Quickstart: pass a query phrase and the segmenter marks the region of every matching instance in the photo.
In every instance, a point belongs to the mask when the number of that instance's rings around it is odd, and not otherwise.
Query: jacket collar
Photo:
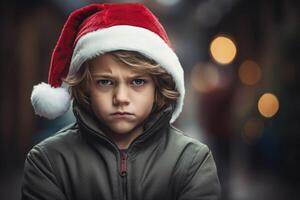
[[[106,142],[115,149],[119,151],[119,150],[115,142],[108,137],[103,130],[107,130],[104,124],[100,122],[96,116],[91,112],[85,109],[81,106],[74,100],[73,103],[73,111],[80,129],[82,133],[87,134],[92,137]],[[155,133],[159,132],[166,127],[170,125],[170,120],[172,116],[173,110],[171,105],[162,111],[158,113],[152,113],[149,117],[147,121],[144,125],[144,130],[141,135],[134,139],[132,143],[128,146],[128,151],[135,146],[138,147],[140,143],[150,142],[154,135],[158,135],[162,135],[162,133],[156,134]]]

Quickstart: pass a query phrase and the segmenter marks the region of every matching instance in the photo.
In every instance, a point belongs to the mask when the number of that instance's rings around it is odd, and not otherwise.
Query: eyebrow
[[[111,79],[118,78],[109,74],[102,74],[98,73],[100,74],[92,74],[92,77],[96,77],[100,78],[98,77],[109,78],[113,78]],[[144,74],[134,74],[136,75],[129,76],[126,78],[130,79],[143,77],[144,78],[148,78],[148,75]]]

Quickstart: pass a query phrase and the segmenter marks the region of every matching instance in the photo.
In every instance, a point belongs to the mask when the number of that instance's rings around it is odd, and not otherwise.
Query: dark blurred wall
[[[1,69],[0,73],[2,76],[0,80],[1,103],[0,104],[1,112],[0,141],[1,169],[5,168],[9,169],[16,166],[22,166],[24,161],[25,156],[32,144],[32,138],[39,128],[39,120],[34,114],[30,103],[31,87],[39,82],[47,80],[47,73],[51,52],[63,21],[64,17],[53,5],[43,1],[1,1],[0,23],[2,31],[1,44],[0,49],[1,53],[1,57],[0,61]]]

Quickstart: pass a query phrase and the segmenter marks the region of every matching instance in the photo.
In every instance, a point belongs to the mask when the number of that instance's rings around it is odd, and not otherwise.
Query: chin
[[[117,124],[113,125],[115,126],[110,126],[110,129],[114,132],[118,134],[126,134],[133,130],[134,128],[135,127],[127,123],[119,123]]]

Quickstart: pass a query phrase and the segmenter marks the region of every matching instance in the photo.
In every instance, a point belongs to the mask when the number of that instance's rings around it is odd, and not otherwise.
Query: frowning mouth
[[[116,112],[111,115],[133,115],[133,114],[126,112]]]
[[[115,112],[117,113],[113,113],[112,116],[113,118],[118,119],[131,119],[135,116],[133,114],[125,112]]]

